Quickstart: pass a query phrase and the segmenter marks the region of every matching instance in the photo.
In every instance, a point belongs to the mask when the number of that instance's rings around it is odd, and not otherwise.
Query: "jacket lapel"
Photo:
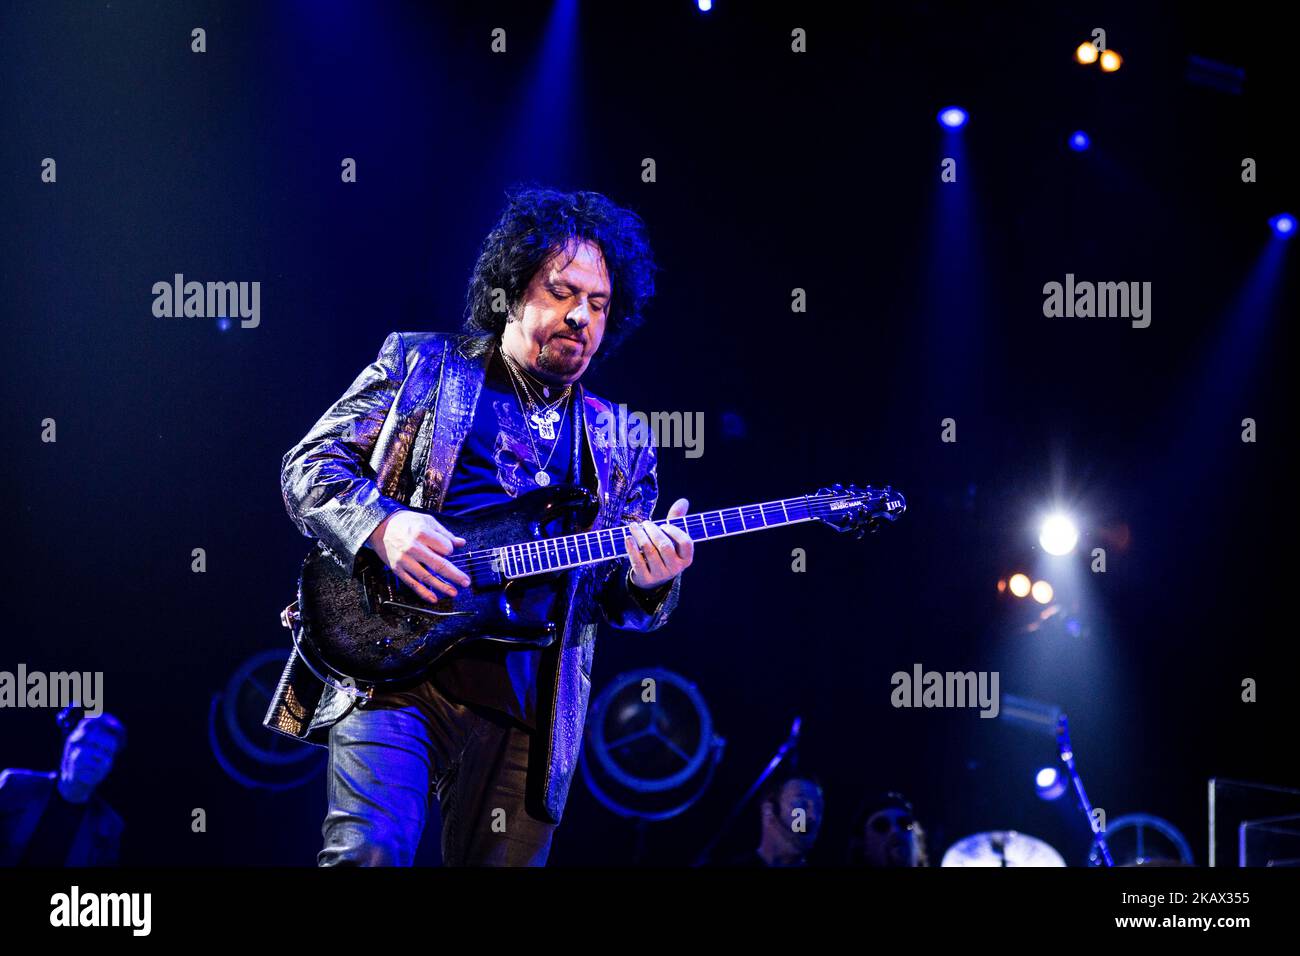
[[[592,426],[592,419],[598,420],[603,408],[599,401],[586,395],[585,389],[580,383],[578,389],[580,405],[582,409],[582,424],[586,440],[583,444],[586,449],[587,462],[596,478],[596,492],[600,507],[600,514],[595,527],[605,527],[608,520],[613,516],[608,515],[609,494],[610,452],[606,435],[603,429]]]
[[[485,376],[490,350],[475,355],[474,339],[469,337],[454,347],[449,341],[445,347],[435,404],[427,464],[412,500],[413,505],[435,511],[440,509],[450,483],[451,474],[466,436],[471,428]]]
[[[421,437],[414,451],[416,462],[420,461],[424,448],[428,449],[427,465],[411,499],[411,505],[435,511],[440,510],[450,483],[451,475],[466,437],[471,429],[492,351],[474,337],[466,337],[458,344],[450,339],[444,346],[431,425]],[[606,410],[600,401],[588,395],[580,382],[577,391],[584,441],[585,466],[595,476],[600,515],[596,527],[604,526],[603,521],[612,518],[608,513],[609,499],[610,451],[605,430],[592,424]]]

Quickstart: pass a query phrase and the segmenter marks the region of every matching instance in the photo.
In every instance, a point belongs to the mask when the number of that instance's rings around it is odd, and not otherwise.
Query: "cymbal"
[[[1066,867],[1064,859],[1052,846],[1037,838],[1011,830],[978,833],[958,841],[945,852],[941,863],[942,867]]]

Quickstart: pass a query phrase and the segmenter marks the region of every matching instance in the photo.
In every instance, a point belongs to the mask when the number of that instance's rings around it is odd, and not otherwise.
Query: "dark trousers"
[[[427,681],[410,690],[380,694],[359,704],[331,727],[329,737],[328,810],[322,829],[324,844],[318,856],[318,865],[412,866],[432,801],[436,797],[442,818],[441,845],[444,865],[545,865],[555,825],[532,817],[524,807],[530,734],[506,717],[451,701]]]

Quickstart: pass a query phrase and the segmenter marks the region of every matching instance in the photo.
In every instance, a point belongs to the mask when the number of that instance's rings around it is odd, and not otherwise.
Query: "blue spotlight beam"
[[[1250,379],[1272,334],[1289,241],[1274,234],[1264,240],[1261,253],[1221,320],[1216,335],[1197,362],[1195,374],[1189,375],[1183,388],[1171,398],[1163,414],[1152,419],[1169,460],[1182,463],[1177,496],[1184,500],[1198,493],[1223,464],[1221,457],[1204,455],[1201,450],[1206,423],[1216,423],[1220,429],[1237,420],[1223,411],[1225,399],[1234,400]]]

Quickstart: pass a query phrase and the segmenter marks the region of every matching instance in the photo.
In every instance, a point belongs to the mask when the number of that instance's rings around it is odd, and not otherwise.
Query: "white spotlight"
[[[1078,538],[1078,531],[1074,523],[1066,516],[1062,514],[1053,514],[1046,519],[1041,526],[1039,539],[1040,544],[1047,553],[1058,556],[1066,555],[1075,548]]]

